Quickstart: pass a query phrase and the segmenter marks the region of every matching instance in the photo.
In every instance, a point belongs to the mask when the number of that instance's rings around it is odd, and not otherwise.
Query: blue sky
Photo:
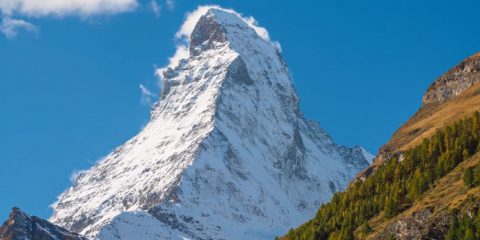
[[[88,168],[114,148],[136,134],[149,119],[149,105],[142,101],[141,84],[154,93],[159,92],[153,69],[166,65],[174,52],[176,43],[174,36],[184,19],[185,13],[205,4],[218,4],[256,18],[260,25],[267,28],[272,39],[280,42],[301,99],[303,111],[308,118],[317,120],[334,138],[336,142],[347,145],[362,145],[373,152],[386,142],[394,131],[419,108],[423,92],[434,79],[464,58],[480,50],[480,22],[477,17],[480,1],[457,1],[446,4],[441,1],[348,1],[344,0],[278,1],[214,1],[158,0],[159,12],[153,12],[150,1],[123,0],[124,4],[105,9],[85,8],[81,6],[63,6],[51,10],[38,5],[22,9],[7,6],[0,0],[0,10],[3,20],[3,33],[0,37],[0,193],[0,218],[5,219],[12,206],[18,206],[32,214],[47,218],[51,213],[49,206],[59,194],[71,185],[70,178],[75,171]]]

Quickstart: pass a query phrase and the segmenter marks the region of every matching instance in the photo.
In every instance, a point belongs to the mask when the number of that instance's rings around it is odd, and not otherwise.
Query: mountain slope
[[[153,107],[151,120],[139,134],[118,148],[92,168],[79,175],[73,186],[63,193],[55,207],[51,221],[70,230],[102,239],[269,239],[304,221],[312,216],[321,203],[328,201],[334,192],[344,189],[352,178],[368,165],[363,148],[349,148],[335,144],[328,134],[315,123],[304,118],[299,108],[299,101],[285,63],[275,45],[257,31],[250,21],[230,10],[211,8],[202,13],[190,37],[189,57],[163,72],[164,83],[161,100]]]
[[[373,164],[359,174],[358,178],[364,178],[373,172],[380,165],[386,160],[399,153],[420,143],[424,139],[433,135],[437,129],[444,127],[453,123],[458,120],[471,115],[480,110],[480,84],[475,84],[480,81],[480,52],[466,59],[438,78],[434,81],[423,96],[423,105],[412,118],[411,118],[396,131],[391,138],[380,150]],[[439,100],[435,101],[433,96],[437,96]]]
[[[7,220],[0,229],[0,239],[3,240],[73,240],[86,240],[86,238],[62,228],[54,225],[40,218],[23,213],[20,209],[14,207]]]
[[[479,154],[472,155],[480,151],[480,118],[478,112],[480,108],[480,87],[477,74],[480,70],[478,53],[458,65],[435,81],[424,96],[424,105],[414,116],[397,131],[389,142],[381,149],[380,154],[369,168],[362,172],[344,193],[337,194],[330,203],[323,205],[313,219],[287,234],[283,239],[445,239],[455,219],[468,219],[476,215],[480,206],[479,187],[468,188],[463,183],[462,177],[466,168],[479,165]],[[463,235],[448,239],[471,239]],[[471,224],[472,229],[480,228]]]

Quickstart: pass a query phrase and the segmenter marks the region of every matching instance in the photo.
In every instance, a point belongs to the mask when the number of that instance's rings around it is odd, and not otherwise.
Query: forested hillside
[[[480,151],[480,116],[478,112],[469,117],[436,131],[432,137],[424,139],[423,142],[393,157],[388,161],[384,162],[376,171],[364,181],[357,181],[345,192],[335,194],[331,202],[322,206],[314,218],[296,229],[289,232],[283,239],[362,239],[367,238],[373,230],[370,224],[379,218],[387,220],[395,217],[412,206],[417,201],[421,200],[429,189],[434,188],[438,181],[450,173],[461,163]],[[467,213],[453,211],[453,218],[450,222],[450,230],[442,237],[448,239],[480,239],[480,220],[478,208],[473,208]],[[477,188],[480,184],[480,167],[469,167],[462,176],[467,188]],[[377,220],[374,224],[379,225]],[[389,238],[395,239],[393,235]]]

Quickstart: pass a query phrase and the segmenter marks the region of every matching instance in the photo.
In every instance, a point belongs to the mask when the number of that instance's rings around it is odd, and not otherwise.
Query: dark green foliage
[[[363,221],[365,222],[360,226],[360,233],[365,236],[366,235],[372,231],[371,227],[369,226],[367,221]]]
[[[469,168],[464,172],[463,179],[465,186],[470,187],[476,187],[480,186],[480,166],[478,166],[474,168],[472,167]]]
[[[474,179],[474,172],[472,167],[469,168],[468,167],[464,173],[463,178],[463,179],[465,186],[470,187],[473,185]]]
[[[471,217],[466,215],[461,216],[457,213],[454,214],[454,218],[451,224],[446,236],[445,240],[476,240],[480,238],[480,220],[479,222],[480,216],[480,211],[477,210]]]
[[[473,182],[474,186],[480,186],[480,166],[477,166],[474,170],[474,180]]]
[[[337,240],[354,239],[353,232],[361,226],[359,234],[364,234],[364,226],[372,217],[381,214],[388,218],[394,217],[409,207],[417,200],[438,180],[450,172],[461,162],[479,151],[480,121],[478,112],[471,117],[460,121],[442,130],[438,130],[431,138],[425,140],[417,146],[404,152],[401,157],[395,157],[386,162],[364,181],[360,181],[352,184],[347,191],[335,194],[329,203],[322,205],[314,218],[286,235],[284,239],[330,239]],[[480,182],[480,169],[472,169],[472,183]],[[477,228],[471,229],[474,235],[479,235]],[[456,232],[455,225],[451,225],[455,228],[451,231]],[[472,234],[468,232],[468,238]],[[467,234],[466,229],[463,234]]]
[[[459,219],[455,218],[452,224],[451,224],[446,236],[445,240],[456,240],[457,238],[457,232],[459,232],[459,225],[458,220]]]

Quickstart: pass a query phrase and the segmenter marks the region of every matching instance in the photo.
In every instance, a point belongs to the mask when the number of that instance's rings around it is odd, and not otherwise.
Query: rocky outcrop
[[[446,234],[452,221],[452,214],[445,209],[435,214],[433,208],[424,208],[412,213],[411,215],[400,218],[391,224],[372,239],[380,240],[393,238],[399,240],[424,239],[433,239],[442,240]]]
[[[476,83],[480,82],[480,53],[478,53],[468,58],[438,78],[428,89],[423,97],[423,103],[424,105],[432,103],[440,103],[444,102],[453,97],[461,94],[467,89]]]
[[[0,240],[85,240],[87,239],[75,233],[73,233],[65,229],[50,223],[47,221],[37,217],[29,215],[14,207],[7,221],[3,225],[0,229]]]

